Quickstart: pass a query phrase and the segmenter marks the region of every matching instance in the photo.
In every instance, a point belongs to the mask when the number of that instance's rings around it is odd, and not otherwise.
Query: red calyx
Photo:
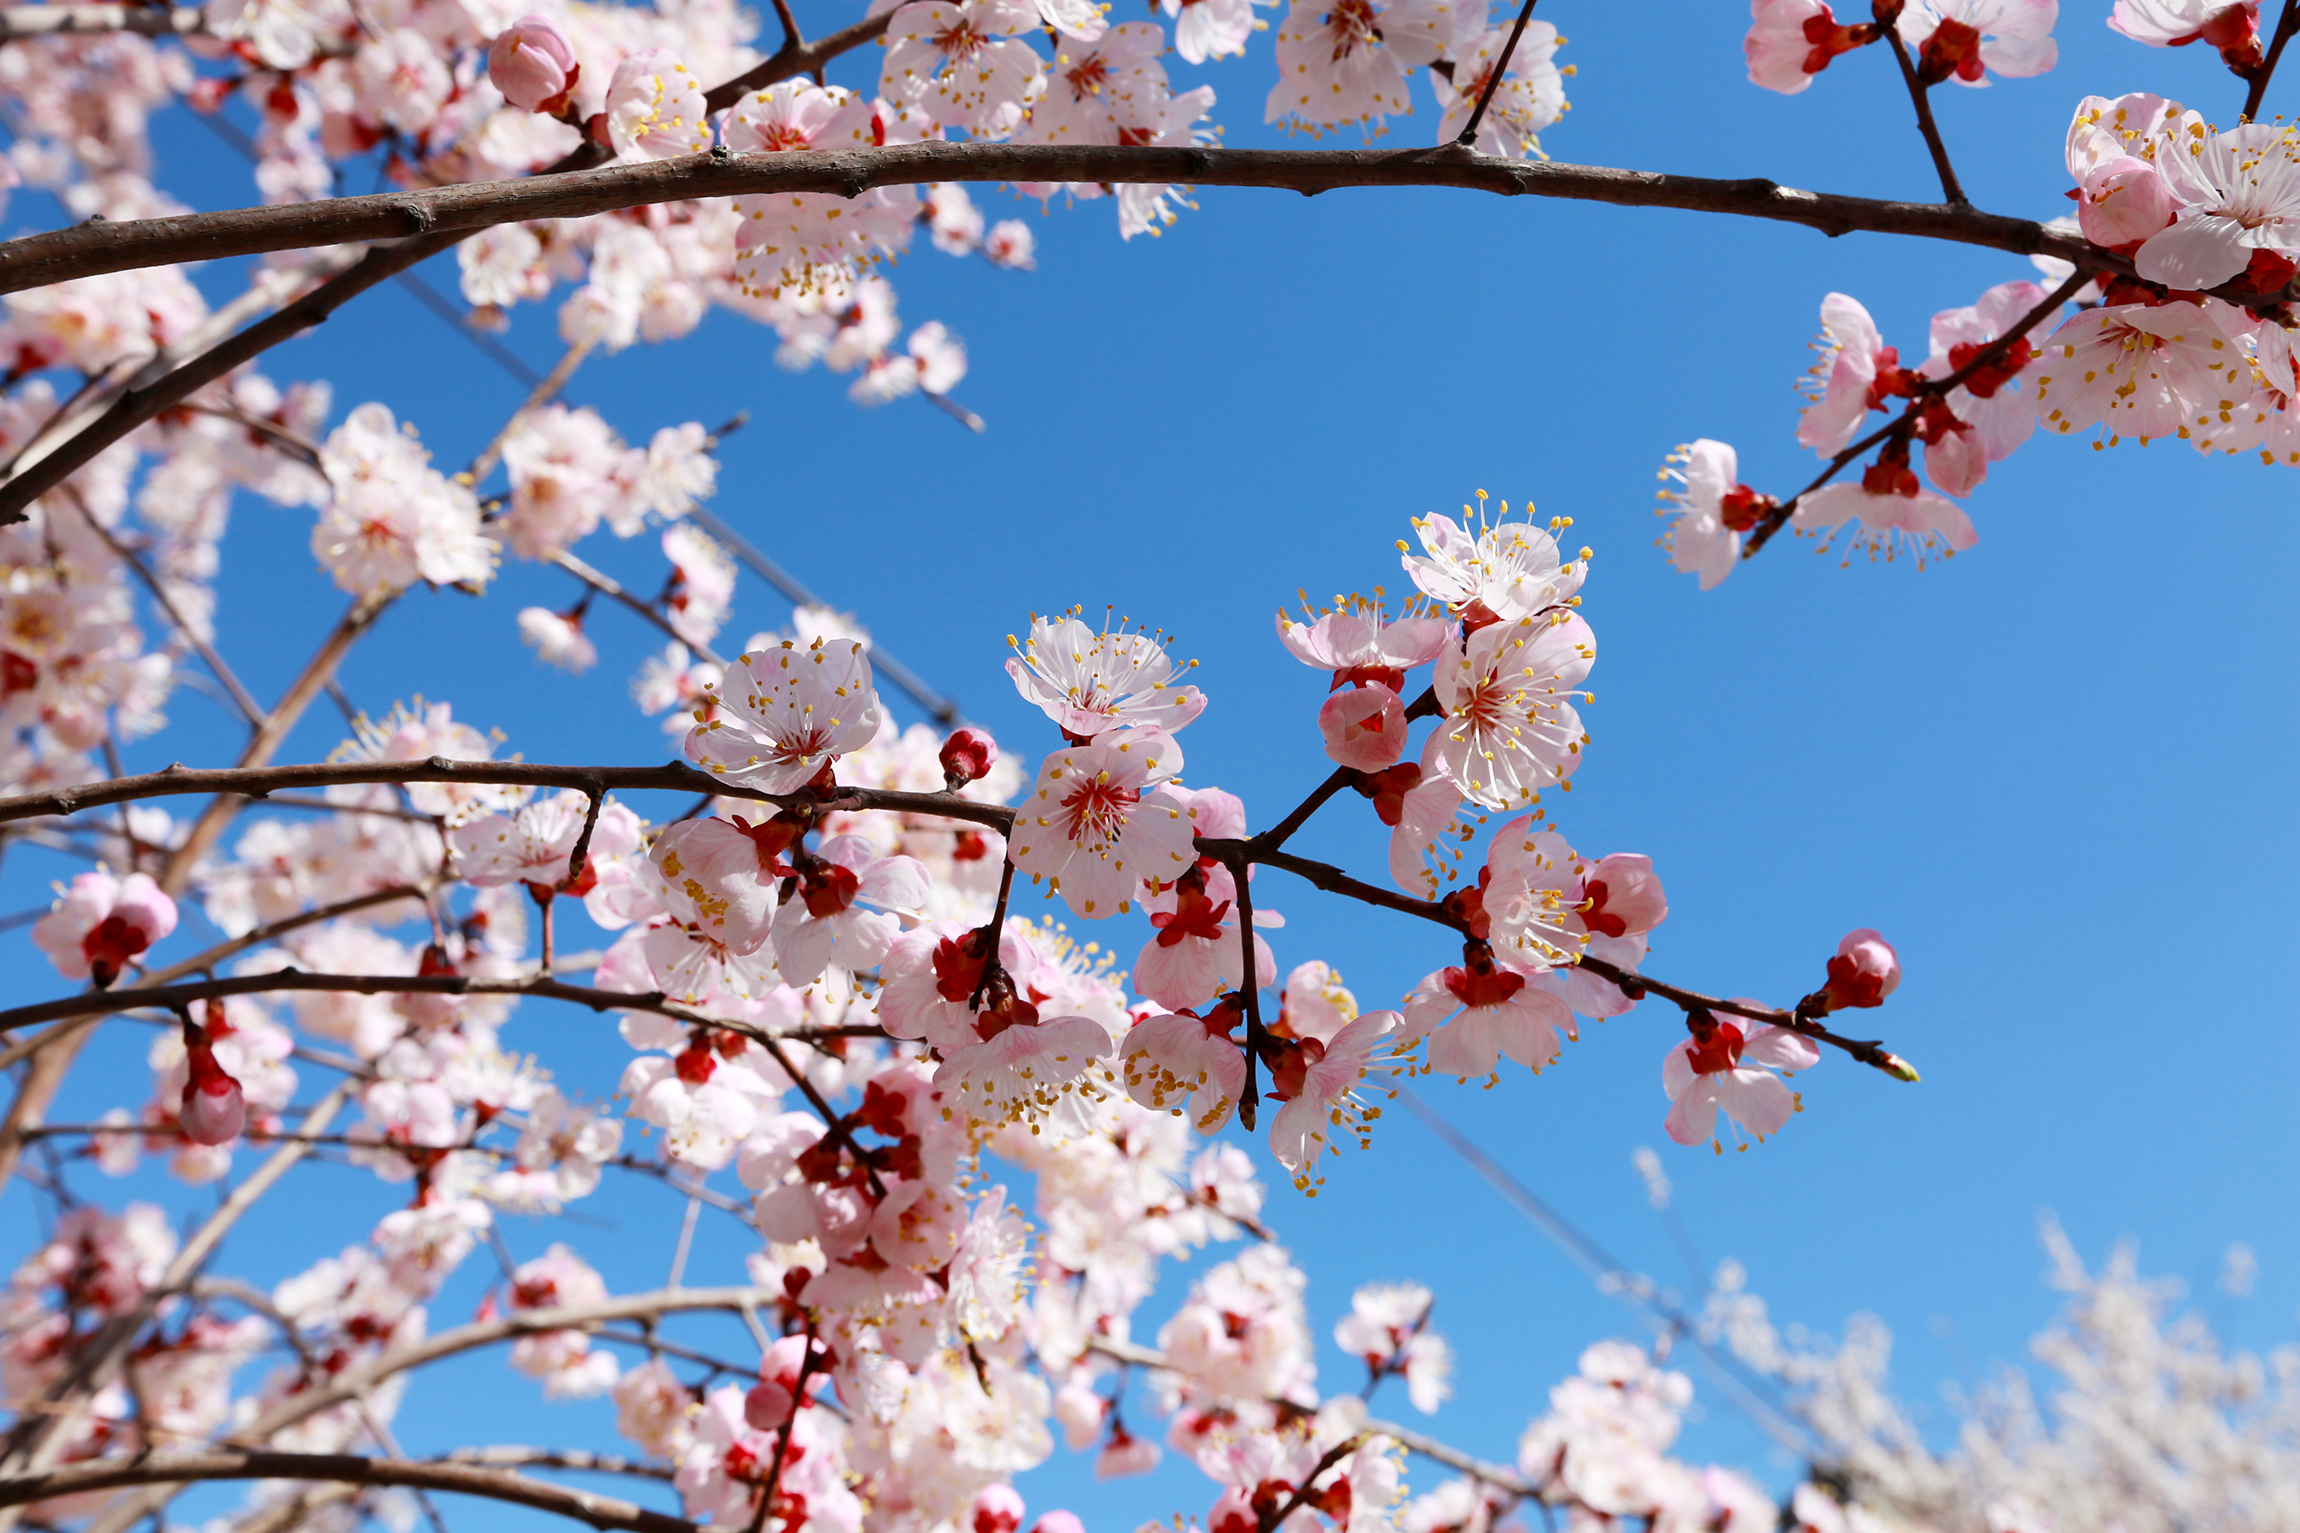
[[[2267,249],[2253,249],[2247,269],[2232,280],[2231,285],[2244,291],[2266,295],[2282,292],[2300,272],[2300,263]]]
[[[1885,409],[1883,401],[1889,397],[1913,397],[1914,388],[1922,381],[1916,373],[1898,366],[1897,347],[1883,347],[1876,354],[1876,372],[1867,396],[1868,407],[1873,410]]]
[[[980,981],[989,942],[989,929],[983,926],[956,938],[945,937],[939,941],[932,960],[935,973],[937,994],[946,1002],[964,1003],[972,997]]]
[[[698,1086],[708,1082],[716,1072],[718,1063],[706,1035],[698,1034],[692,1040],[687,1049],[675,1057],[674,1064],[679,1078],[691,1086]]]
[[[1708,1074],[1729,1070],[1737,1066],[1746,1040],[1741,1028],[1732,1023],[1720,1022],[1706,1009],[1696,1009],[1687,1013],[1687,1025],[1693,1041],[1687,1045],[1688,1058],[1697,1074]]]
[[[1803,73],[1818,74],[1837,56],[1877,41],[1881,33],[1878,27],[1870,24],[1838,25],[1828,7],[1824,6],[1817,15],[1807,18],[1802,29],[1806,40],[1813,45],[1802,64]],[[1897,15],[1897,4],[1892,7]]]
[[[946,788],[951,791],[984,777],[998,758],[996,748],[990,737],[974,729],[959,729],[951,734],[941,748],[938,759],[945,773]]]
[[[1827,965],[1827,980],[1822,994],[1828,999],[1830,1010],[1880,1006],[1884,1000],[1883,974],[1861,972],[1852,959],[1839,954],[1830,958]]]
[[[882,1084],[874,1081],[867,1086],[862,1104],[854,1116],[854,1121],[889,1139],[901,1139],[909,1132],[907,1118],[908,1098],[901,1093],[887,1090]]]
[[[810,914],[818,918],[827,918],[843,912],[851,906],[859,888],[859,878],[853,871],[833,863],[818,860],[809,862],[800,875],[802,896]]]
[[[0,694],[10,695],[33,688],[38,682],[38,667],[33,661],[13,651],[0,652]]]
[[[2257,12],[2251,6],[2236,4],[2218,12],[2192,37],[2177,40],[2176,45],[2200,38],[2218,50],[2231,71],[2249,80],[2263,63],[2265,56],[2258,35]]]
[[[1499,622],[1501,618],[1480,600],[1473,602],[1459,615],[1464,639],[1483,628]]]
[[[1484,942],[1472,940],[1464,944],[1464,967],[1443,970],[1443,981],[1448,991],[1466,1007],[1496,1007],[1507,1001],[1524,987],[1524,976],[1497,967],[1490,948]]]
[[[979,832],[968,830],[957,833],[951,855],[953,861],[970,861],[981,860],[988,856],[988,843]]]
[[[109,988],[128,961],[148,948],[149,940],[141,930],[129,927],[122,917],[116,914],[108,916],[83,938],[82,951],[89,964],[92,983],[99,989]]]
[[[1927,445],[1934,445],[1953,432],[1970,430],[1969,424],[1957,418],[1943,397],[1933,396],[1926,401],[1916,419],[1914,431]]]
[[[1919,493],[1918,480],[1910,466],[1910,453],[1906,440],[1896,440],[1887,444],[1880,454],[1878,460],[1863,472],[1863,488],[1874,495],[1899,495],[1912,498]]]
[[[761,872],[786,875],[792,870],[780,859],[805,834],[806,820],[785,812],[753,825],[739,816],[733,817],[732,823],[754,842]]]
[[[1441,904],[1444,909],[1462,923],[1470,935],[1482,941],[1490,937],[1490,917],[1483,903],[1483,894],[1491,878],[1490,866],[1480,867],[1477,885],[1473,888],[1464,887],[1447,896]]]
[[[1985,67],[1980,56],[1981,33],[1969,23],[1945,18],[1920,47],[1917,72],[1920,81],[1929,85],[1943,82],[1953,75],[1967,81],[1980,80]]]
[[[1747,532],[1779,505],[1777,498],[1757,492],[1745,484],[1738,484],[1720,500],[1720,520],[1727,529],[1738,532]]]
[[[2010,343],[1996,360],[1974,371],[1961,386],[1978,398],[1989,398],[2033,360],[2037,353],[2027,336],[2023,336]],[[1962,369],[1990,343],[1964,342],[1952,346],[1948,358],[1952,371]]]
[[[1232,908],[1229,900],[1216,905],[1207,897],[1204,868],[1200,864],[1187,870],[1176,880],[1177,906],[1176,911],[1151,914],[1150,921],[1157,932],[1156,941],[1161,948],[1172,948],[1189,936],[1211,941],[1219,940],[1225,935],[1220,924]]]
[[[1589,901],[1588,907],[1581,912],[1582,923],[1590,932],[1618,939],[1626,934],[1626,920],[1607,911],[1608,887],[1601,879],[1586,883],[1584,892]]]
[[[1270,1073],[1270,1086],[1266,1094],[1276,1100],[1291,1100],[1299,1096],[1305,1087],[1307,1069],[1323,1061],[1326,1045],[1314,1038],[1290,1039],[1265,1037],[1259,1054]]]
[[[458,972],[444,947],[435,942],[427,944],[419,960],[418,976],[449,976]]]
[[[1338,690],[1345,684],[1363,687],[1371,683],[1379,683],[1394,693],[1403,694],[1405,675],[1404,669],[1368,666],[1343,668],[1334,673],[1329,691]]]
[[[1422,775],[1418,764],[1403,762],[1381,772],[1361,775],[1354,784],[1359,792],[1372,800],[1378,817],[1383,824],[1395,827],[1401,819],[1404,796],[1420,785]]]

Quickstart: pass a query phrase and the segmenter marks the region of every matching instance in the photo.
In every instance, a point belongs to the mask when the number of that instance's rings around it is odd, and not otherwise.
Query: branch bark
[[[485,1464],[365,1458],[357,1455],[222,1450],[86,1461],[40,1473],[0,1479],[0,1506],[17,1506],[46,1499],[129,1487],[220,1480],[271,1479],[331,1482],[368,1486],[400,1486],[472,1495],[536,1508],[607,1530],[627,1530],[631,1533],[698,1533],[694,1523],[617,1499],[551,1484]]]
[[[43,36],[97,34],[123,32],[159,37],[204,32],[202,11],[197,7],[89,4],[85,5],[21,5],[0,10],[0,42]]]
[[[862,150],[698,155],[490,182],[143,220],[87,224],[0,243],[0,293],[94,273],[343,242],[423,236],[429,242],[512,221],[585,216],[629,207],[716,196],[814,192],[853,197],[872,187],[944,181],[1041,181],[1258,186],[1314,193],[1347,187],[1432,186],[1739,215],[1797,223],[1834,235],[1860,230],[1923,236],[2073,260],[2094,269],[2128,271],[2130,261],[2036,222],[1986,213],[1964,205],[1895,202],[1786,188],[1766,179],[1730,180],[1479,155],[1455,145],[1397,150],[1278,150],[928,142]]]

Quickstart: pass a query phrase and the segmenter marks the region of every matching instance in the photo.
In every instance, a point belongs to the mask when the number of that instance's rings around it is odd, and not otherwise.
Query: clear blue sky
[[[2294,857],[2295,475],[2182,449],[2032,441],[1972,499],[1980,545],[1948,565],[1844,568],[1786,541],[1705,597],[1653,548],[1652,475],[1673,445],[1706,434],[1737,444],[1745,478],[1784,494],[1811,473],[1790,432],[1821,296],[1859,295],[1906,356],[1922,354],[1926,318],[2032,269],[1997,253],[1657,212],[1435,192],[1210,191],[1161,239],[1120,244],[1108,202],[1038,216],[1039,270],[1012,275],[919,248],[895,272],[906,326],[939,317],[970,343],[964,401],[990,421],[979,439],[916,400],[865,413],[832,377],[778,372],[769,333],[722,314],[686,342],[590,363],[568,392],[639,441],[661,424],[752,414],[726,446],[717,510],[1033,761],[1052,737],[997,669],[1029,611],[1104,604],[1178,634],[1212,703],[1186,736],[1191,784],[1233,789],[1265,825],[1324,774],[1313,719],[1323,683],[1275,644],[1270,614],[1293,595],[1401,585],[1391,541],[1480,488],[1566,516],[1598,553],[1584,608],[1600,637],[1590,758],[1558,817],[1577,848],[1654,855],[1672,903],[1648,968],[1712,991],[1793,1000],[1849,927],[1877,926],[1900,947],[1907,978],[1876,1027],[1925,1072],[1913,1088],[1832,1059],[1804,1079],[1806,1112],[1761,1149],[1719,1158],[1666,1145],[1658,1069],[1677,1017],[1655,1004],[1593,1029],[1541,1078],[1423,1089],[1463,1130],[1601,1240],[1669,1284],[1692,1281],[1629,1165],[1634,1146],[1659,1146],[1701,1258],[1738,1257],[1781,1316],[1827,1330],[1868,1309],[1896,1331],[1895,1380],[1946,1431],[1939,1389],[2011,1365],[2052,1310],[2034,1220],[2053,1210],[2091,1260],[2133,1236],[2149,1271],[2181,1276],[2223,1334],[2254,1350],[2292,1340],[2300,1267],[2292,1154]],[[1588,1341],[1641,1331],[1410,1117],[1397,1110],[1308,1204],[1277,1183],[1269,1214],[1308,1271],[1330,1389],[1356,1377],[1323,1338],[1361,1281],[1430,1282],[1463,1364],[1440,1434],[1499,1459]],[[1743,81],[1736,3],[1556,4],[1575,109],[1545,140],[1556,157],[1929,200],[1938,190],[1883,51],[1849,57],[1792,100]],[[571,597],[561,574],[511,564],[487,600],[421,594],[395,610],[342,675],[370,711],[420,691],[538,760],[655,761],[665,748],[622,693],[653,632],[602,609],[598,670],[578,679],[542,669],[516,641],[515,610]],[[1939,96],[1944,130],[1980,206],[2040,218],[2066,211],[2060,140],[2077,97],[2155,88],[2232,123],[2242,92],[2206,51],[2151,52],[2106,31],[2103,0],[2064,9],[2054,74]],[[523,391],[398,289],[383,289],[266,362],[273,377],[331,377],[339,411],[374,397],[417,422],[443,463],[465,460]],[[220,643],[258,695],[275,695],[342,605],[308,554],[308,513],[242,502],[221,577]],[[1279,963],[1329,958],[1369,1005],[1391,1000],[1449,957],[1441,934],[1330,901],[1275,873],[1256,892],[1287,915]],[[418,1387],[400,1419],[410,1449],[498,1437],[507,1402],[527,1439],[606,1443],[603,1407],[544,1406],[491,1355]],[[366,1230],[394,1196],[357,1172],[320,1168],[246,1227],[227,1262],[265,1281]],[[619,1284],[661,1281],[679,1210],[615,1186],[576,1211],[607,1228],[505,1224],[519,1256],[567,1234]],[[1025,1489],[1035,1511],[1067,1500],[1101,1533],[1211,1502],[1194,1471],[1099,1487],[1061,1454]],[[627,1053],[599,1021],[530,1005],[505,1036],[585,1093],[608,1092]],[[205,207],[250,200],[244,169],[180,112],[163,125],[164,183]],[[143,1100],[142,1033],[120,1025],[91,1053],[58,1116]],[[1272,70],[1265,37],[1250,58],[1175,76],[1214,83],[1232,145],[1275,141],[1257,122]],[[132,766],[226,760],[234,731],[190,692]],[[1301,849],[1379,874],[1380,828],[1350,799],[1304,833]],[[1686,1451],[1785,1473],[1708,1385]],[[660,554],[599,536],[583,554],[652,590]],[[2240,1304],[2212,1288],[2229,1241],[2259,1254],[2259,1287]],[[548,311],[523,310],[506,343],[541,370],[557,354]],[[701,1246],[690,1280],[731,1279],[742,1244],[731,1222]],[[745,577],[730,635],[784,622],[786,605]],[[8,910],[32,904],[57,869],[22,855],[7,865]],[[434,1308],[452,1324],[493,1271],[482,1254]],[[31,1204],[19,1188],[0,1207],[0,1247],[28,1248]],[[23,998],[64,988],[18,944],[8,973]],[[316,712],[284,758],[320,759],[341,732]],[[1426,142],[1437,117],[1425,94],[1391,141]],[[456,1527],[510,1526],[524,1514],[464,1505]],[[823,31],[852,14],[818,0],[801,18]],[[832,75],[861,84],[876,52]]]

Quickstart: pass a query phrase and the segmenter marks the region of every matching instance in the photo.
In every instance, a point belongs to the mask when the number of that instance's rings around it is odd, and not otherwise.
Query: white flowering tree
[[[1753,85],[1794,95],[1831,67],[1905,90],[1943,198],[1919,204],[1549,161],[1538,140],[1568,107],[1553,19],[1466,0],[1171,0],[1118,23],[1089,0],[912,0],[815,37],[781,0],[770,39],[725,0],[641,8],[464,0],[207,0],[206,5],[0,5],[6,175],[69,222],[0,245],[9,377],[0,410],[0,837],[73,868],[28,937],[60,983],[1,1012],[0,1195],[46,1199],[45,1234],[0,1297],[0,1526],[158,1527],[194,1481],[256,1481],[232,1529],[346,1528],[452,1491],[642,1533],[1081,1533],[1014,1487],[1064,1443],[1121,1477],[1177,1452],[1205,1473],[1204,1533],[1481,1533],[1508,1520],[1585,1529],[2231,1530],[2300,1527],[2300,1392],[2291,1363],[2224,1357],[2121,1257],[2096,1275],[2054,1238],[2069,1319],[2043,1343],[2064,1397],[1990,1399],[1955,1445],[1930,1441],[1885,1392],[1880,1339],[1786,1341],[1732,1274],[1665,1334],[1781,1384],[1807,1470],[1781,1506],[1746,1473],[1670,1456],[1691,1387],[1659,1348],[1595,1345],[1501,1466],[1370,1412],[1386,1377],[1434,1412],[1451,1364],[1423,1286],[1361,1289],[1334,1336],[1366,1381],[1329,1392],[1263,1177],[1312,1195],[1408,1073],[1527,1084],[1590,1020],[1638,1011],[1657,1037],[1669,1140],[1697,1148],[1776,1134],[1803,1105],[1783,1079],[1834,1056],[1869,1068],[1829,1093],[1905,1090],[1917,1070],[1848,1020],[1894,993],[1900,955],[1867,928],[1813,958],[1805,995],[1730,999],[1646,963],[1668,903],[1653,857],[1579,851],[1549,816],[1585,757],[1589,550],[1506,504],[1412,519],[1404,604],[1351,598],[1280,619],[1272,659],[1328,677],[1295,808],[1260,825],[1221,787],[1184,784],[1184,732],[1223,727],[1158,632],[1037,617],[1005,665],[1039,732],[1001,745],[961,721],[841,616],[804,607],[794,633],[723,644],[739,561],[774,568],[712,514],[716,438],[694,422],[635,445],[557,397],[588,356],[685,338],[716,307],[772,329],[780,361],[844,373],[864,406],[919,394],[964,421],[965,351],[940,323],[902,333],[883,263],[917,243],[1026,270],[1030,227],[984,217],[967,186],[1114,207],[1122,238],[1173,223],[1194,187],[1451,187],[1868,230],[2018,253],[2040,270],[1937,314],[1921,361],[1835,293],[1797,440],[1820,460],[1809,484],[1762,492],[1713,439],[1668,456],[1666,557],[1710,588],[1784,531],[1919,563],[1974,544],[1965,502],[2032,435],[2183,440],[2207,455],[2299,465],[2300,132],[2261,119],[2300,1],[2116,0],[2108,23],[2140,45],[2215,49],[2237,79],[2234,128],[2154,94],[2079,100],[2065,146],[2075,217],[2048,224],[1982,211],[1964,197],[1934,92],[2052,70],[2054,0],[1887,0],[1842,21],[1820,0],[1754,0],[1745,61]],[[527,643],[571,670],[599,661],[584,615],[604,598],[662,631],[632,690],[680,746],[672,764],[517,760],[439,701],[355,717],[326,761],[279,758],[378,618],[419,587],[485,591],[504,559],[554,565],[584,588],[573,608],[517,613]],[[453,249],[474,326],[557,296],[563,358],[466,467],[435,466],[411,429],[424,404],[257,372],[263,353],[418,262]],[[241,492],[312,511],[311,553],[350,604],[279,698],[256,698],[215,647],[214,584],[227,508]],[[266,1288],[230,1275],[230,1236],[252,1207],[325,1153],[405,1192],[369,1236]],[[568,1237],[522,1263],[495,1234],[499,1214],[556,1218],[613,1176],[650,1181],[689,1212],[667,1287],[615,1294]],[[1280,954],[1254,896],[1271,870],[1391,918],[1426,974],[1396,1009],[1364,1008],[1315,954]],[[393,1437],[431,1365],[489,1348],[507,1354],[505,1439],[424,1459]],[[245,135],[260,205],[189,213],[162,188],[147,120],[179,100]],[[1169,61],[1267,80],[1266,121],[1364,132],[1369,148],[1220,148],[1213,82],[1178,86]],[[178,679],[212,690],[246,730],[237,759],[130,773]],[[532,1014],[613,1022],[632,1057],[617,1079],[587,1080],[511,1050]],[[150,1078],[100,1083],[120,1105],[86,1123],[51,1111],[93,1035],[149,1028]],[[222,1195],[187,1226],[100,1188],[147,1156]],[[744,1283],[680,1283],[699,1208],[744,1229]],[[555,1446],[544,1397],[612,1396],[624,1451]],[[1231,1245],[1146,1344],[1131,1329],[1168,1258]],[[658,537],[669,575],[653,598],[601,574],[579,545]],[[466,1261],[501,1263],[478,1319],[446,1327],[425,1308]],[[1363,866],[1307,859],[1288,844],[1315,815],[1357,818]],[[1436,145],[1369,147],[1421,80],[1439,109]],[[1095,948],[1012,907],[1018,875],[1058,898]],[[241,256],[246,290],[217,299],[181,263]],[[685,1325],[711,1312],[740,1318],[746,1351],[708,1350]],[[331,197],[346,169],[371,164],[393,190]],[[899,727],[882,681],[939,721]]]

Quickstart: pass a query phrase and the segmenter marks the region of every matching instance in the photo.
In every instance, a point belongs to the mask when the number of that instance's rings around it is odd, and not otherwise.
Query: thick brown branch
[[[607,1530],[629,1530],[633,1533],[697,1533],[695,1524],[618,1499],[554,1485],[483,1464],[369,1458],[353,1455],[226,1450],[97,1460],[58,1467],[44,1473],[0,1479],[0,1506],[14,1506],[61,1496],[91,1493],[132,1486],[218,1480],[274,1479],[408,1487],[458,1493],[533,1507]]]
[[[781,1038],[883,1036],[879,1028],[868,1026],[808,1027],[789,1032],[764,1029],[748,1022],[718,1017],[667,999],[661,992],[628,993],[573,985],[545,977],[493,980],[457,975],[382,975],[309,973],[291,967],[270,973],[232,976],[167,986],[82,993],[0,1012],[0,1034],[62,1018],[109,1014],[147,1008],[174,1009],[210,999],[248,994],[311,992],[371,994],[512,995],[569,1001],[598,1011],[633,1010],[665,1015],[694,1025],[736,1032],[766,1044]]]
[[[1897,202],[1796,190],[1762,179],[1727,180],[1479,155],[1454,145],[1415,149],[1284,150],[928,142],[863,150],[692,156],[492,182],[152,219],[81,225],[0,244],[0,292],[18,291],[75,276],[177,262],[423,233],[439,249],[477,228],[524,220],[585,216],[629,207],[698,198],[810,191],[853,197],[872,187],[944,181],[1052,181],[1259,186],[1313,193],[1347,187],[1432,186],[1740,215],[1803,224],[1833,235],[1859,230],[1921,236],[2069,259],[2093,270],[2129,271],[2129,260],[2033,221],[1985,213],[1967,206]],[[267,323],[306,313],[309,299]],[[293,320],[299,329],[323,314]]]
[[[595,784],[611,792],[658,790],[734,797],[823,812],[875,809],[927,815],[985,825],[1003,832],[1012,824],[1014,810],[941,793],[919,793],[842,786],[829,798],[807,793],[773,795],[731,784],[680,761],[657,767],[588,767],[516,762],[474,762],[435,757],[415,762],[341,763],[193,770],[174,765],[163,771],[0,800],[0,824],[149,798],[214,793],[256,798],[276,789],[307,789],[346,784],[444,782],[589,789]]]

